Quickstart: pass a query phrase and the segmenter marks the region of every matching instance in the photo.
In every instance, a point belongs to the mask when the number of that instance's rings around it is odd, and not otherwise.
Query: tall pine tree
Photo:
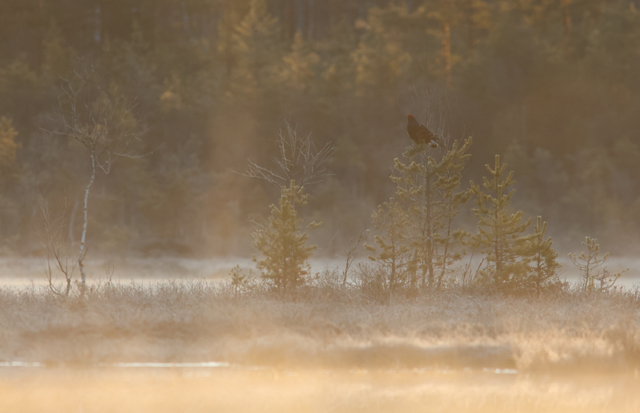
[[[259,91],[268,90],[276,86],[281,66],[282,47],[280,39],[280,30],[278,20],[268,12],[266,0],[252,0],[249,11],[242,21],[236,27],[231,39],[233,57],[236,64],[228,75],[231,81],[231,92],[242,96],[252,95]]]
[[[412,250],[419,261],[419,266],[422,276],[422,285],[433,287],[440,286],[447,269],[460,257],[459,252],[453,252],[453,245],[460,240],[461,232],[453,229],[453,220],[459,213],[458,209],[470,199],[469,191],[460,189],[462,172],[471,155],[467,153],[472,141],[469,137],[463,142],[455,141],[451,148],[435,155],[430,155],[426,144],[409,147],[403,155],[410,161],[406,163],[396,159],[394,167],[398,174],[391,177],[396,186],[397,197],[404,202],[410,224]]]

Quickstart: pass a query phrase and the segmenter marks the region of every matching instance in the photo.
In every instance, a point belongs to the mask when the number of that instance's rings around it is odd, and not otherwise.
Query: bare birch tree
[[[140,140],[139,125],[132,111],[132,105],[116,84],[105,82],[94,69],[86,68],[81,71],[75,71],[73,77],[62,80],[58,100],[57,115],[58,127],[50,133],[71,139],[85,148],[89,164],[88,180],[84,192],[82,232],[78,254],[77,263],[80,270],[82,288],[86,288],[86,273],[84,262],[87,252],[88,209],[90,192],[98,172],[109,174],[115,161],[123,157],[139,157],[136,147]]]

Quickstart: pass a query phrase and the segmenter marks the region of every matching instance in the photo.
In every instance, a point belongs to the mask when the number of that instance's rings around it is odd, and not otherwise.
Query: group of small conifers
[[[344,271],[343,285],[357,286],[374,295],[398,294],[465,286],[509,294],[541,294],[546,291],[557,291],[569,286],[558,277],[560,266],[551,238],[546,236],[547,223],[539,215],[532,227],[533,218],[524,219],[524,211],[513,211],[511,207],[515,180],[497,154],[493,166],[487,164],[488,177],[483,177],[482,186],[471,181],[468,188],[462,187],[462,175],[470,158],[471,137],[461,140],[448,140],[434,133],[416,120],[414,116],[408,115],[407,131],[413,142],[403,153],[403,160],[394,158],[392,181],[395,186],[395,195],[376,208],[372,215],[374,231],[372,244],[367,244],[363,235],[349,246]],[[253,245],[263,256],[254,258],[263,282],[282,293],[293,293],[308,280],[310,269],[309,261],[316,246],[308,245],[306,228],[315,228],[321,224],[313,222],[304,227],[296,209],[307,204],[304,182],[317,182],[317,176],[304,175],[305,171],[324,171],[320,162],[310,165],[295,165],[287,157],[287,152],[306,151],[305,162],[312,162],[320,157],[314,146],[298,138],[295,131],[288,127],[288,135],[279,134],[283,159],[276,166],[289,168],[281,172],[266,168],[248,176],[263,178],[278,185],[281,194],[279,204],[272,206],[268,224],[258,226],[253,234]],[[608,292],[622,273],[612,273],[604,265],[609,254],[601,254],[596,240],[588,237],[582,244],[587,250],[569,256],[582,275],[580,287],[589,292]],[[472,233],[456,227],[458,213],[472,198],[476,204],[471,210],[478,220],[476,233]],[[237,293],[247,284],[247,277],[236,267],[232,272],[232,283]],[[352,267],[361,242],[368,253],[368,260]],[[273,177],[286,177],[279,184]],[[295,176],[295,171],[303,171],[303,175]],[[322,161],[329,158],[324,151]]]

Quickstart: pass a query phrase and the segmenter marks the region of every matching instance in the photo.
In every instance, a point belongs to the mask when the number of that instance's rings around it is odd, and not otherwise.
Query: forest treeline
[[[138,156],[119,159],[108,175],[97,175],[89,205],[89,244],[104,252],[130,251],[212,255],[250,252],[251,220],[264,221],[279,192],[242,175],[249,160],[265,165],[277,154],[276,137],[289,121],[302,136],[310,133],[320,147],[330,142],[336,147],[328,166],[332,174],[310,192],[305,218],[325,221],[316,234],[321,253],[337,253],[365,227],[371,226],[371,212],[396,192],[390,177],[393,162],[411,142],[405,130],[407,113],[453,140],[473,136],[472,156],[463,179],[480,181],[497,152],[515,173],[517,194],[511,203],[531,216],[543,215],[558,246],[573,250],[586,234],[596,236],[611,249],[632,245],[640,229],[640,13],[634,1],[598,0],[324,0],[2,0],[0,9],[0,241],[6,254],[38,251],[41,220],[37,199],[39,192],[64,221],[66,239],[79,243],[83,195],[92,168],[82,146],[58,132],[61,86],[87,67],[128,100],[139,133]],[[469,210],[459,216],[473,229],[477,221]]]

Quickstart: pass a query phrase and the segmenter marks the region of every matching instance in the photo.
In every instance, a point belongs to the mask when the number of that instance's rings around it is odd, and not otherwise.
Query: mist
[[[0,411],[254,411],[638,411],[636,391],[640,361],[640,257],[640,81],[640,16],[637,1],[571,0],[541,2],[408,0],[216,0],[42,1],[3,0],[0,6]]]

